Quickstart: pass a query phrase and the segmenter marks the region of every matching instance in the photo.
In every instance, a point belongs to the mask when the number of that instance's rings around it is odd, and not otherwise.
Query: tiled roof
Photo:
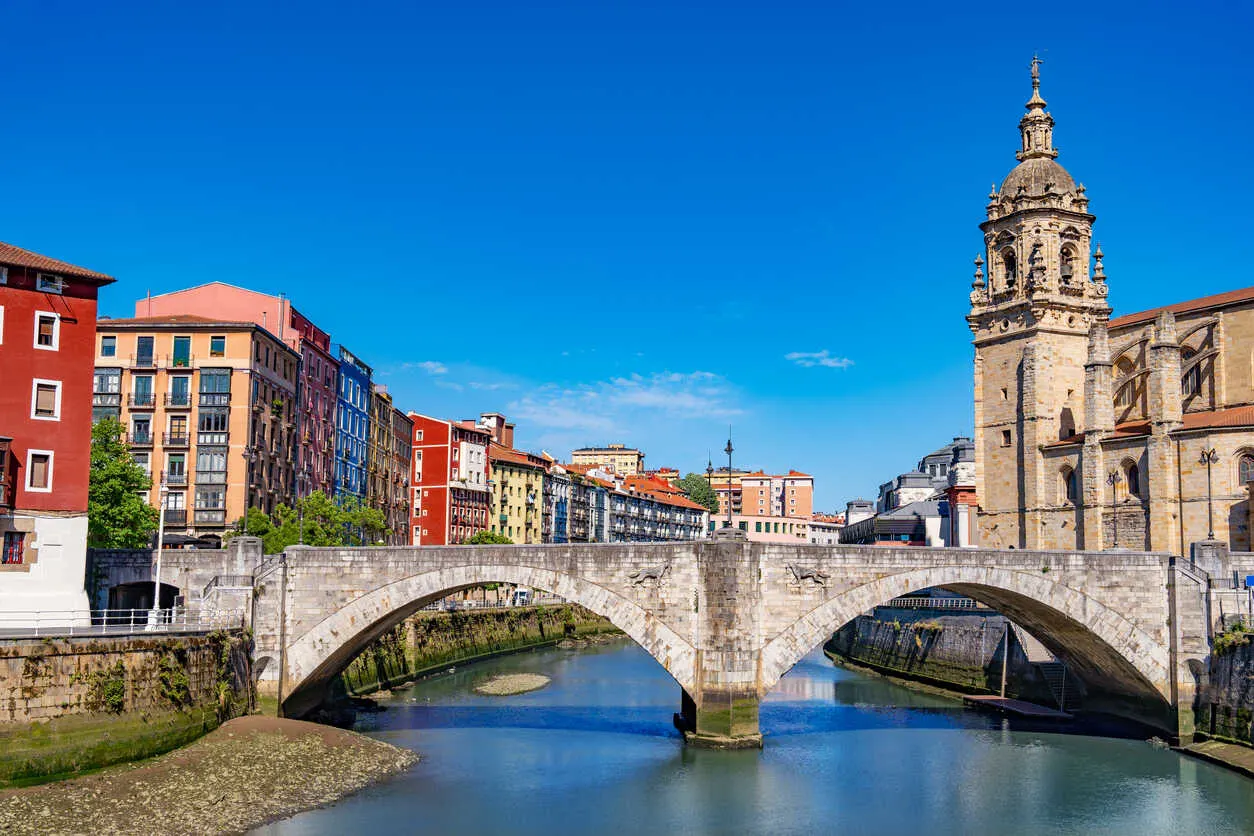
[[[539,469],[543,469],[543,465],[533,461],[530,455],[521,451],[501,445],[494,441],[489,443],[489,459],[494,462],[499,461],[511,464]]]
[[[0,263],[69,275],[98,281],[102,283],[110,283],[115,281],[113,277],[41,255],[0,241]]]
[[[1254,404],[1214,410],[1183,414],[1182,428],[1186,430],[1254,426]],[[1139,420],[1132,422],[1127,422],[1116,425],[1113,439],[1128,438],[1147,435],[1150,431],[1149,421]],[[1086,434],[1080,433],[1065,440],[1054,442],[1044,446],[1053,447],[1082,443]]]
[[[787,476],[794,477],[803,477],[810,478],[810,474],[805,473],[793,470],[789,470]]]
[[[1162,311],[1169,311],[1176,315],[1243,302],[1254,301],[1254,287],[1250,287],[1168,305],[1126,315],[1111,320],[1108,327],[1114,329],[1140,324],[1154,320]]]

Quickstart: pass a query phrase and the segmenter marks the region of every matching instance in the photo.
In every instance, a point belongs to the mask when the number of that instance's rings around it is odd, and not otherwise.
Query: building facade
[[[365,500],[367,492],[366,478],[369,458],[370,428],[370,412],[372,388],[372,369],[343,346],[338,346],[335,454],[333,481],[333,498],[342,504],[351,500]]]
[[[571,478],[565,467],[545,455],[550,464],[543,482],[543,494],[542,541],[546,543],[568,543],[569,538],[571,489]]]
[[[296,454],[297,495],[304,496],[317,490],[332,495],[335,454],[335,415],[338,362],[331,353],[330,335],[297,310],[286,297],[261,293],[222,282],[211,282],[203,285],[137,300],[135,307],[135,317],[194,315],[229,321],[251,322],[268,331],[299,354],[298,400],[296,421],[298,434]]]
[[[571,460],[572,464],[601,468],[622,476],[632,476],[644,474],[644,454],[637,449],[628,448],[621,444],[610,444],[603,447],[586,447],[572,451]]]
[[[813,476],[790,469],[786,475],[768,475],[761,471],[744,475],[741,479],[741,512],[748,515],[775,516],[809,520],[813,513]]]
[[[489,447],[488,454],[491,476],[492,499],[490,524],[493,531],[509,538],[515,543],[530,544],[543,542],[542,530],[543,504],[543,480],[549,463],[540,456],[516,450],[493,441]]]
[[[452,422],[410,412],[408,416],[412,426],[411,515],[411,544],[416,545],[451,545],[463,543],[477,533],[490,529],[490,475],[487,452],[492,435],[490,430],[471,421]]]
[[[394,408],[392,399],[385,386],[374,383],[370,400],[369,442],[367,454],[366,503],[383,514],[388,530],[387,541],[388,545],[405,545],[410,543],[411,525],[409,475],[412,450],[412,422]]]
[[[1039,70],[1033,66],[1033,93],[1021,122],[1020,163],[990,197],[983,229],[987,252],[977,262],[968,319],[975,342],[976,487],[980,504],[978,527],[982,545],[999,548],[1090,549],[1131,548],[1186,554],[1190,543],[1214,537],[1239,550],[1251,549],[1249,484],[1254,478],[1254,377],[1249,360],[1254,354],[1254,289],[1239,290],[1112,319],[1101,247],[1090,253],[1093,219],[1085,190],[1055,160],[1051,119],[1039,92]]]
[[[151,317],[101,320],[97,326],[92,404],[94,418],[117,417],[126,428],[128,445],[136,462],[154,477],[149,502],[160,508],[162,484],[167,488],[163,511],[166,535],[205,538],[210,546],[252,506],[270,514],[278,504],[291,504],[295,494],[296,394],[299,355],[284,342],[254,323],[223,321],[192,315],[164,315]]]
[[[99,288],[113,282],[112,277],[0,243],[0,393],[0,611],[35,611],[80,610],[88,607],[84,586],[88,526],[87,511],[92,413],[91,372]]]

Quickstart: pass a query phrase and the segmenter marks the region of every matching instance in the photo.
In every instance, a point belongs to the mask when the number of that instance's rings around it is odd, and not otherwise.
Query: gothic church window
[[[1128,498],[1141,498],[1141,492],[1139,466],[1133,462],[1127,462],[1124,467],[1124,483],[1126,487],[1126,493]]]
[[[1198,395],[1201,391],[1201,363],[1192,366],[1185,371],[1182,378],[1182,393],[1186,398]],[[1185,349],[1182,354],[1182,363],[1187,364],[1195,356],[1196,352],[1190,349]]]
[[[1078,491],[1077,478],[1075,470],[1068,466],[1064,466],[1061,472],[1062,492],[1064,502],[1068,504],[1075,505],[1077,501]]]
[[[1248,453],[1241,456],[1239,463],[1239,481],[1242,486],[1254,480],[1254,455]]]

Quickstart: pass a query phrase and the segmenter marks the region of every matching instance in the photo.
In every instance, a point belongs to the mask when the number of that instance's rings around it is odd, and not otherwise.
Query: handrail
[[[907,609],[945,609],[968,610],[985,609],[985,605],[973,599],[967,598],[935,598],[920,596],[905,596],[892,599],[883,606]]]
[[[245,613],[239,610],[213,610],[172,607],[161,609],[133,608],[129,609],[14,611],[0,612],[0,638],[19,638],[140,635],[150,633],[197,633],[240,627],[245,624]]]

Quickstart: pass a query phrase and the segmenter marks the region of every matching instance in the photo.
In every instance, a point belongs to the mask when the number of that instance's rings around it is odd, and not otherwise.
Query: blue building
[[[334,499],[340,503],[352,497],[364,500],[366,495],[366,479],[368,460],[370,417],[369,411],[372,388],[372,369],[341,345],[334,347],[333,353],[338,358],[337,397],[333,486]]]

